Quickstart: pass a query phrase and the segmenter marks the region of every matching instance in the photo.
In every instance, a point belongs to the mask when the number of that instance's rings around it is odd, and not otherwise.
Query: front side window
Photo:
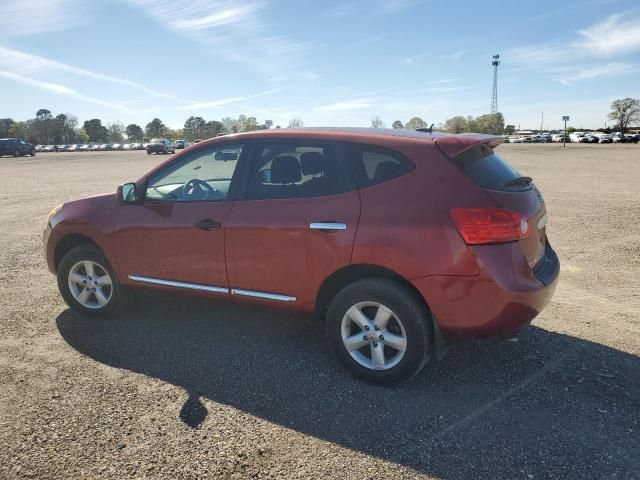
[[[302,141],[275,142],[271,144],[259,144],[256,150],[256,155],[251,168],[248,199],[274,199],[316,197],[336,194],[346,191],[345,179],[336,146],[332,144],[325,144],[301,140]]]
[[[152,201],[188,202],[195,201],[222,201],[228,198],[231,184],[237,169],[238,161],[244,149],[242,144],[211,147],[193,152],[168,167],[152,177],[147,184],[146,199]]]

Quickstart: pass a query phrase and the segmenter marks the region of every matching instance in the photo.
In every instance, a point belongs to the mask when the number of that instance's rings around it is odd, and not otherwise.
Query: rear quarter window
[[[451,161],[472,181],[479,186],[488,189],[504,191],[522,191],[531,189],[531,184],[517,184],[508,186],[509,182],[522,176],[520,173],[506,161],[488,145],[479,145],[468,150],[459,155],[452,158]]]
[[[388,181],[406,174],[415,168],[415,164],[410,160],[398,152],[374,146],[355,144],[349,144],[347,150],[349,159],[357,187],[360,189]]]

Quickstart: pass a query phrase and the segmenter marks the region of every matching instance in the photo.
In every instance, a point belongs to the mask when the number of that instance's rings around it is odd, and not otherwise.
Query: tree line
[[[170,129],[160,118],[153,118],[145,127],[135,124],[125,125],[119,122],[104,124],[100,118],[85,120],[81,127],[76,116],[67,113],[54,116],[49,109],[39,109],[34,118],[24,121],[16,121],[11,118],[0,118],[0,138],[9,137],[23,138],[34,144],[112,143],[120,143],[126,140],[130,142],[142,142],[154,138],[185,139],[190,141],[209,138],[224,134],[270,129],[273,125],[272,121],[260,122],[253,116],[241,115],[237,118],[225,117],[220,120],[207,121],[201,117],[189,116],[182,129]],[[288,128],[301,128],[304,124],[300,118],[294,118],[288,123]],[[281,128],[278,124],[275,128]]]
[[[189,116],[181,129],[170,129],[158,117],[152,120],[143,128],[135,123],[126,126],[118,121],[104,125],[99,118],[87,120],[80,126],[77,117],[68,113],[61,113],[55,116],[47,109],[39,109],[34,118],[24,121],[16,121],[10,118],[0,118],[0,138],[9,137],[23,138],[35,144],[109,143],[120,143],[126,140],[130,142],[142,142],[152,138],[165,137],[172,140],[185,139],[190,141],[209,138],[224,134],[270,129],[274,126],[271,121],[259,122],[256,117],[241,115],[237,118],[225,117],[219,120],[207,120],[199,116]],[[438,125],[434,130],[452,133],[462,133],[471,132],[501,135],[514,133],[516,127],[510,124],[506,125],[503,114],[499,112],[494,114],[487,114],[476,117],[468,116],[455,116]],[[616,123],[617,129],[623,132],[634,122],[640,121],[640,99],[626,98],[613,101],[608,117]],[[422,128],[429,128],[429,124],[421,118],[416,116],[404,123],[398,119],[392,123],[392,128],[415,130]],[[386,124],[378,115],[371,118],[371,128],[385,128]],[[301,128],[305,123],[297,117],[288,122],[288,128]]]

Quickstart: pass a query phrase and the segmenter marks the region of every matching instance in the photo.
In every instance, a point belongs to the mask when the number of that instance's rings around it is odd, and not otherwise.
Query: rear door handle
[[[206,231],[209,231],[218,229],[222,227],[222,225],[220,222],[210,219],[205,219],[195,223],[193,226],[198,229]]]
[[[344,223],[329,221],[325,221],[323,222],[318,222],[310,223],[309,228],[312,230],[330,231],[345,230],[347,229],[347,225]]]

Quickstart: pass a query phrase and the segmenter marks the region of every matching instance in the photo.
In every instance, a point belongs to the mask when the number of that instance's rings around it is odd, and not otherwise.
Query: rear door
[[[278,302],[289,302],[303,309],[310,310],[315,303],[316,294],[323,281],[332,273],[350,263],[360,210],[359,196],[354,187],[352,176],[339,144],[298,139],[293,140],[256,143],[248,175],[245,199],[235,202],[227,223],[225,240],[226,248],[227,270],[233,298]]]

